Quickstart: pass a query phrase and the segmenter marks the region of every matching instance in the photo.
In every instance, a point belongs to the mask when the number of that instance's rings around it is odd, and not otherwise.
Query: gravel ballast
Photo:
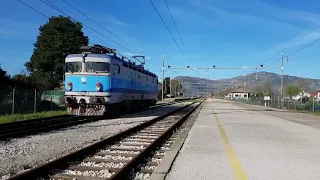
[[[16,138],[9,141],[4,141],[0,142],[0,162],[2,162],[0,168],[0,179],[6,179],[17,172],[32,168],[36,166],[59,157],[63,155],[81,148],[98,141],[102,138],[109,137],[115,134],[135,126],[159,116],[163,115],[185,105],[189,104],[191,102],[185,102],[164,107],[160,107],[129,115],[125,115],[116,119],[109,119],[75,126],[55,131],[20,138]]]

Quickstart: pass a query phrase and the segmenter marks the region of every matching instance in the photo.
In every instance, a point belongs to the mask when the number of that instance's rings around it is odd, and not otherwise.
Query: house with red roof
[[[315,91],[311,93],[311,96],[317,98],[315,99],[320,99],[320,91]]]

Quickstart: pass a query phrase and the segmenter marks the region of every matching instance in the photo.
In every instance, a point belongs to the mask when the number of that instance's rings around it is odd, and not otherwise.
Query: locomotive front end
[[[107,108],[110,101],[110,92],[107,91],[110,89],[110,64],[109,59],[107,55],[100,54],[86,53],[80,54],[74,54],[66,56],[65,71],[65,98],[68,114],[72,115],[89,116],[101,116],[105,113]]]

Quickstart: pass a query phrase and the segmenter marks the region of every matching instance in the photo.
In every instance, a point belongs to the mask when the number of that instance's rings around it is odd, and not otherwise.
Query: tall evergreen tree
[[[7,72],[0,67],[0,89],[8,88],[11,84],[10,76],[7,74]]]
[[[30,73],[31,79],[36,83],[37,87],[41,90],[47,90],[52,89],[59,86],[59,85],[63,79],[63,69],[65,54],[76,53],[80,53],[80,46],[88,45],[88,37],[83,35],[85,34],[82,31],[82,25],[78,22],[74,22],[67,17],[60,16],[56,17],[51,17],[48,22],[39,28],[40,32],[34,45],[34,51],[29,62],[28,61],[25,65],[27,69]]]

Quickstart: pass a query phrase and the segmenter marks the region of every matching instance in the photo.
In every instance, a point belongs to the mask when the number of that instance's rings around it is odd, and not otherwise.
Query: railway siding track
[[[85,148],[69,154],[33,169],[14,176],[9,179],[74,179],[126,179],[144,158],[148,157],[152,153],[155,148],[165,141],[167,137],[172,135],[177,127],[181,125],[196,108],[199,104],[191,103],[191,104],[176,110],[163,116],[161,116],[132,128],[106,139],[100,141]]]

